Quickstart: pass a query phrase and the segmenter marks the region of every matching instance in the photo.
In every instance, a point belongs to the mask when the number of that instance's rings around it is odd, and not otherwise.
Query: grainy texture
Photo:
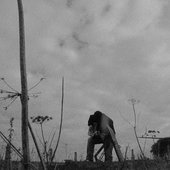
[[[72,161],[64,163],[58,163],[56,170],[169,170],[170,168],[170,162],[166,161],[158,160],[149,160],[145,161],[139,160],[135,160],[137,161],[128,161],[124,162],[124,164],[116,162],[108,163],[98,162],[98,163],[80,162],[76,162]],[[21,170],[21,163],[19,162],[14,161],[13,163],[12,161],[12,170]],[[0,161],[0,170],[6,170],[6,168],[4,166],[4,161]],[[41,165],[39,162],[33,162],[34,165],[40,170],[42,170]],[[48,170],[54,170],[55,164],[49,167],[48,166]]]

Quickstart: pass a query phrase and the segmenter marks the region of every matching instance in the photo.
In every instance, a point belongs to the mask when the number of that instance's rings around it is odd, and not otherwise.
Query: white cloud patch
[[[154,74],[158,76],[162,79],[167,78],[169,77],[170,67],[169,49],[169,45],[166,43],[162,43],[164,44],[160,44],[158,48],[154,53],[152,56],[151,61],[151,68]]]
[[[82,16],[81,21],[77,28],[77,32],[79,33],[80,39],[86,42],[99,45],[104,43],[108,44],[109,43],[114,42],[114,36],[113,32],[115,28],[120,22],[122,18],[124,11],[125,8],[128,1],[127,0],[125,1],[95,1],[87,3],[87,1],[78,2],[80,3],[81,9],[83,5],[83,11],[81,11],[85,14]]]
[[[153,27],[154,27],[157,25],[162,14],[162,11],[164,6],[164,2],[159,0],[142,0],[144,1],[136,0],[138,1],[133,1],[133,4],[130,3],[129,9],[127,13],[125,18],[120,26],[119,28],[118,26],[118,31],[120,34],[120,36],[125,36],[131,37],[143,34],[146,30],[147,31]]]

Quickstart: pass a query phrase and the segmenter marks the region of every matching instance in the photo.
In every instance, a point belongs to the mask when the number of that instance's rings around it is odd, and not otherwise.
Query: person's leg
[[[95,143],[94,145],[93,137],[89,137],[87,143],[87,155],[86,160],[91,161],[93,161],[93,157],[94,147]]]
[[[99,137],[93,136],[94,137],[90,137],[88,138],[87,147],[87,153],[86,160],[91,161],[93,161],[93,157],[94,149],[95,144],[100,144],[101,143],[101,139]]]
[[[112,160],[112,156],[113,144],[110,137],[109,137],[104,140],[104,146],[105,158],[105,162],[108,161],[106,162],[111,162]]]

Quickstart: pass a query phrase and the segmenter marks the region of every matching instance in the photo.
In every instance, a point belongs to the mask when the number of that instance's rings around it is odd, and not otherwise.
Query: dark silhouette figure
[[[105,163],[107,161],[112,161],[112,157],[113,143],[108,129],[108,125],[113,131],[115,135],[115,130],[113,125],[113,121],[107,116],[103,113],[99,111],[97,111],[92,115],[90,115],[88,122],[89,129],[88,134],[90,136],[87,143],[87,155],[86,160],[89,161],[93,161],[93,157],[95,144],[103,144],[104,148],[105,159]]]

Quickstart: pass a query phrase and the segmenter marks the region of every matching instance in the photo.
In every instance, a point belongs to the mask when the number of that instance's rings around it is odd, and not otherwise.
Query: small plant
[[[5,145],[3,144],[1,144],[0,151],[0,161],[4,159],[5,151]]]
[[[43,146],[43,151],[44,149],[43,154],[45,162],[47,162],[48,164],[49,160],[49,150],[51,153],[51,149],[50,151],[51,148],[47,149],[48,140],[45,139],[43,124],[47,122],[48,122],[53,119],[52,117],[48,116],[34,116],[36,117],[32,116],[34,117],[30,117],[32,121],[32,123],[34,123],[40,125],[41,134],[42,138],[42,142],[40,138],[40,141]]]
[[[141,147],[137,134],[137,117],[135,108],[135,104],[139,103],[139,100],[137,100],[133,98],[128,100],[131,102],[134,116],[134,123],[133,128],[136,140],[140,150],[142,157],[145,158],[145,156]]]
[[[11,154],[12,153],[11,146],[12,138],[14,130],[13,127],[13,123],[14,119],[13,116],[10,120],[10,128],[8,129],[9,131],[8,139],[9,143],[7,143],[6,147],[5,160],[5,164],[7,165],[5,165],[7,169],[11,170],[12,169]]]

